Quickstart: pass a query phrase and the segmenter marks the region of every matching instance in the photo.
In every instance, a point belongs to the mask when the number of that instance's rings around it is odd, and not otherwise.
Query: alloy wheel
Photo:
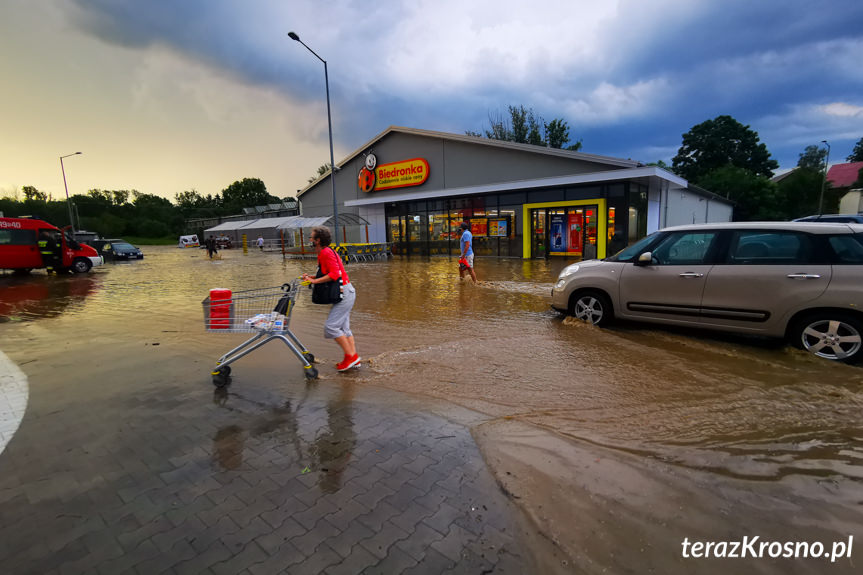
[[[822,358],[833,360],[846,360],[859,352],[863,343],[860,332],[852,325],[843,321],[834,319],[821,319],[810,322],[801,332],[802,344],[806,350]]]

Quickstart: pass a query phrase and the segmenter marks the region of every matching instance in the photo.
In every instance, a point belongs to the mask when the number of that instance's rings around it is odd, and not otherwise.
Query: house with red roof
[[[845,214],[852,214],[863,213],[863,190],[859,188],[863,182],[863,175],[860,174],[863,169],[863,162],[850,162],[852,163],[837,164],[830,167],[827,173],[827,180],[832,188],[847,192],[841,198],[839,212]],[[858,188],[851,189],[857,182]]]

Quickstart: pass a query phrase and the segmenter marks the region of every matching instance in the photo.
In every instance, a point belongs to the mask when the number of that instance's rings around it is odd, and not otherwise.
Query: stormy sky
[[[808,1],[697,0],[435,1],[152,0],[2,0],[0,8],[0,196],[30,184],[61,199],[65,195],[58,157],[79,151],[83,154],[64,160],[70,194],[92,189],[133,189],[170,198],[187,189],[213,195],[242,177],[260,177],[274,196],[293,196],[329,157],[323,64],[286,33],[293,31],[328,63],[336,162],[391,125],[459,133],[487,129],[489,117],[513,104],[526,106],[547,120],[561,117],[569,123],[571,139],[582,139],[585,152],[650,162],[672,160],[684,132],[702,121],[727,113],[757,132],[783,170],[794,166],[805,146],[830,141],[832,163],[842,162],[863,134],[863,3],[855,0]]]

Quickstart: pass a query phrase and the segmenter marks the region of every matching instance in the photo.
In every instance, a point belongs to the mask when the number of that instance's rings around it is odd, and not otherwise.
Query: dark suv
[[[813,215],[792,220],[796,222],[819,222],[842,223],[863,223],[863,214],[824,214],[820,215]]]

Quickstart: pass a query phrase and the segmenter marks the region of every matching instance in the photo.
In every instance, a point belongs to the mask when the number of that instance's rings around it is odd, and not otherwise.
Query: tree
[[[318,167],[316,175],[308,179],[308,183],[312,183],[316,181],[329,171],[330,165],[326,163]]]
[[[653,162],[645,164],[648,166],[655,166],[668,171],[671,171],[671,167],[666,164],[663,160],[658,160],[657,162]]]
[[[863,161],[863,138],[861,138],[856,144],[853,149],[851,154],[846,159],[847,162],[856,162]]]
[[[701,179],[698,185],[735,202],[734,213],[734,221],[771,220],[781,220],[785,219],[783,210],[777,194],[776,184],[764,175],[758,175],[747,169],[731,165],[727,165],[712,171]]]
[[[784,215],[783,219],[788,220],[817,213],[820,195],[823,182],[823,164],[819,167],[800,167],[780,180],[777,185],[780,204]],[[834,200],[835,193],[831,194],[829,188],[825,191],[824,206],[830,206]],[[836,210],[831,210],[824,213],[830,213]]]
[[[490,139],[520,143],[525,143],[554,148],[562,148],[570,141],[568,124],[565,120],[558,118],[546,123],[543,118],[536,115],[532,108],[528,109],[521,105],[517,106],[509,105],[508,110],[509,118],[498,112],[488,114],[490,128],[484,131],[486,138]],[[581,140],[566,148],[570,150],[579,150],[583,146]],[[481,136],[478,132],[466,131],[466,135]]]
[[[23,186],[22,191],[26,200],[48,201],[48,195],[45,193],[40,191],[33,186]]]
[[[800,168],[812,170],[821,173],[825,167],[825,163],[827,152],[827,150],[815,145],[810,145],[805,148],[804,152],[799,155],[799,160],[797,166]]]
[[[268,204],[268,203],[279,201],[277,198],[269,194],[263,181],[257,178],[245,178],[240,181],[236,181],[222,191],[223,204],[227,213],[235,214],[242,212],[242,208]]]
[[[778,163],[771,158],[765,144],[759,142],[759,135],[748,127],[741,124],[730,116],[722,115],[697,125],[683,135],[683,142],[672,162],[675,172],[693,183],[703,185],[701,179],[714,170],[729,165],[747,170],[758,176],[772,177],[774,169],[778,168]]]

